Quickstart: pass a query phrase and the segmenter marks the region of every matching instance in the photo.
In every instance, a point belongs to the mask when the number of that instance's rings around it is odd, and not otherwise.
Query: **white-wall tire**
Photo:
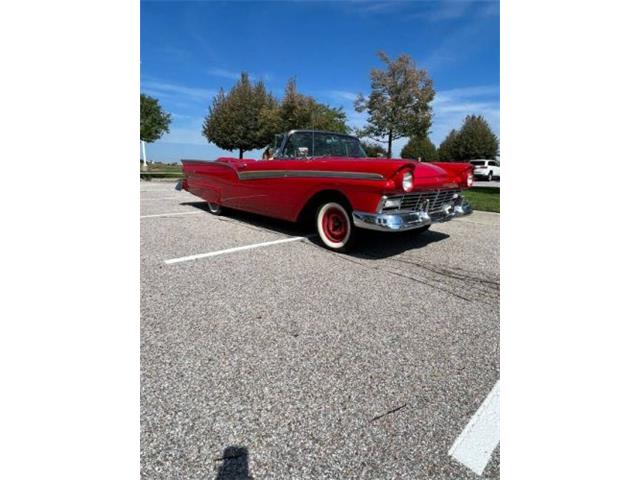
[[[343,252],[348,250],[352,246],[354,238],[354,227],[350,212],[341,203],[335,202],[328,202],[321,205],[318,209],[316,215],[316,229],[321,240],[325,247],[331,250]]]

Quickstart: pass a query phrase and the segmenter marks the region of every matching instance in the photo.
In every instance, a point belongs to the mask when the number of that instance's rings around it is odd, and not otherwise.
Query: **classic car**
[[[330,132],[310,130],[293,130],[275,137],[272,156],[263,160],[228,158],[222,157],[215,161],[182,160],[184,178],[175,186],[178,190],[183,189],[205,200],[213,214],[219,215],[224,208],[242,210],[294,222],[311,219],[323,245],[330,250],[345,252],[354,245],[358,230],[363,229],[391,232],[424,231],[433,223],[447,221],[455,217],[469,214],[473,211],[462,195],[462,191],[473,184],[472,166],[467,163],[425,163],[404,159],[368,158],[357,137]]]

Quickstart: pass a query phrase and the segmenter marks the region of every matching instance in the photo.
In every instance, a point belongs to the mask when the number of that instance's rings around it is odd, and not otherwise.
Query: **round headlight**
[[[473,174],[469,174],[467,178],[467,186],[470,187],[473,185]]]
[[[404,190],[404,191],[408,192],[412,190],[413,186],[413,174],[410,172],[405,172],[403,175],[402,182],[402,186]]]

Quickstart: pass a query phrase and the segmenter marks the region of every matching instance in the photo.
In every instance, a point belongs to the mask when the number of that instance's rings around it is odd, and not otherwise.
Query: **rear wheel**
[[[355,241],[355,228],[351,217],[350,208],[338,202],[329,202],[321,204],[316,213],[316,228],[319,236],[324,246],[332,251],[345,252],[349,250],[353,245]]]
[[[219,204],[213,203],[208,202],[208,207],[211,213],[215,215],[221,215],[222,213],[222,208]]]

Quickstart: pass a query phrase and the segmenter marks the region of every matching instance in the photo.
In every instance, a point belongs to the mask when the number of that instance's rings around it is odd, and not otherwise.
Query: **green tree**
[[[314,100],[312,104],[312,118],[311,127],[317,129],[340,133],[350,133],[351,129],[347,124],[347,119],[346,114],[341,107],[333,107],[317,102]]]
[[[492,131],[485,119],[479,115],[468,115],[465,119],[456,139],[456,148],[458,156],[458,160],[485,159],[495,159],[499,151],[499,142],[497,137]]]
[[[206,137],[209,142],[215,144],[225,150],[232,150],[237,147],[236,132],[234,123],[236,118],[227,95],[225,95],[224,90],[221,88],[217,95],[213,98],[212,103],[209,107],[209,112],[204,121],[202,134]]]
[[[290,79],[287,84],[284,97],[280,106],[280,114],[282,131],[286,131],[294,129],[307,129],[326,130],[341,133],[349,133],[350,129],[347,125],[345,112],[340,108],[331,107],[327,105],[317,102],[314,98],[302,94],[297,91],[295,79]]]
[[[361,140],[361,143],[368,157],[377,157],[386,155],[386,151],[383,147],[376,143],[367,141]]]
[[[454,161],[459,158],[457,140],[458,136],[458,132],[454,129],[449,132],[449,133],[445,139],[441,143],[438,149],[438,157],[440,162]]]
[[[171,120],[171,115],[163,110],[157,99],[140,93],[140,140],[151,143],[159,139],[164,133],[168,133]]]
[[[360,94],[355,102],[355,109],[359,112],[368,112],[368,124],[359,134],[380,140],[386,137],[387,147],[387,156],[391,158],[392,142],[398,138],[415,136],[428,131],[431,125],[432,115],[431,103],[435,94],[431,80],[426,70],[418,69],[411,57],[405,54],[401,55],[393,62],[384,52],[379,52],[378,56],[386,66],[386,70],[372,69],[370,74],[371,82],[371,93],[367,99]]]
[[[408,143],[403,148],[401,152],[401,158],[412,159],[419,159],[422,161],[436,161],[438,157],[436,148],[429,138],[425,135],[411,137]]]
[[[257,116],[255,131],[254,133],[256,148],[261,148],[269,144],[272,140],[275,134],[281,131],[281,121],[279,117],[279,105],[277,101],[270,92],[267,92],[263,82],[261,81],[256,84],[253,94],[254,100],[254,110],[252,114]]]
[[[225,150],[239,150],[239,158],[243,158],[244,151],[265,147],[280,127],[277,116],[274,112],[277,111],[278,105],[276,99],[266,89],[262,81],[252,86],[247,73],[242,73],[239,81],[226,95],[222,89],[212,101],[208,114],[204,119],[202,132],[208,141]]]

